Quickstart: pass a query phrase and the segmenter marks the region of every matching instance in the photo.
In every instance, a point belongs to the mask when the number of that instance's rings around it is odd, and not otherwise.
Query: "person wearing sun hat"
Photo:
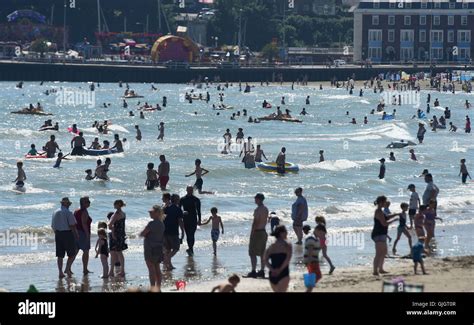
[[[147,225],[139,236],[144,237],[144,258],[149,271],[150,286],[160,291],[161,285],[161,274],[160,263],[163,262],[163,247],[165,226],[163,222],[164,216],[164,210],[158,205],[154,205],[148,212],[152,220]]]
[[[76,221],[73,214],[69,209],[71,202],[67,196],[61,199],[61,207],[53,213],[51,226],[55,234],[56,253],[58,270],[59,272],[59,278],[65,278],[65,272],[70,278],[72,275],[71,268],[77,252],[76,240],[79,238],[76,227]],[[68,258],[65,270],[63,271],[63,259],[67,253]]]

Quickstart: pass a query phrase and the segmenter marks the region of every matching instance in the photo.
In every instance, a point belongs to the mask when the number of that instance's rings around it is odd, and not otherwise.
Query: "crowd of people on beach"
[[[154,204],[148,212],[151,220],[139,235],[143,238],[144,259],[148,269],[150,286],[159,292],[162,284],[162,272],[174,270],[172,259],[179,251],[185,236],[187,245],[186,253],[190,257],[194,256],[195,234],[198,226],[212,225],[210,235],[212,242],[213,254],[217,255],[219,237],[224,233],[224,219],[219,216],[217,206],[210,209],[211,216],[205,221],[201,220],[201,200],[193,194],[197,191],[201,195],[211,195],[215,193],[203,190],[203,177],[210,172],[203,167],[200,159],[195,159],[194,170],[184,177],[196,176],[194,186],[188,186],[184,197],[166,192],[170,177],[170,164],[164,155],[160,155],[158,168],[151,162],[147,164],[145,187],[150,191],[158,188],[163,191],[162,204]],[[407,239],[410,250],[407,255],[413,259],[415,275],[419,264],[423,274],[427,273],[422,259],[433,252],[432,240],[435,236],[436,219],[442,221],[437,214],[439,188],[433,183],[433,176],[426,169],[422,175],[427,186],[420,200],[414,183],[409,185],[410,196],[408,202],[400,203],[400,212],[391,213],[389,199],[383,195],[375,199],[374,223],[371,237],[375,244],[375,254],[373,262],[373,275],[387,274],[383,264],[389,253],[389,225],[398,221],[397,233],[392,249],[393,256],[397,254],[397,246],[403,234]],[[249,237],[248,253],[250,258],[250,272],[243,277],[252,278],[268,278],[273,292],[284,292],[288,290],[290,279],[290,263],[293,252],[292,245],[287,238],[289,230],[274,213],[270,213],[264,203],[265,196],[259,192],[254,199],[256,205]],[[72,203],[67,197],[61,200],[61,207],[53,214],[51,226],[55,234],[57,265],[60,278],[72,275],[72,265],[81,250],[84,276],[89,273],[89,252],[91,248],[91,225],[93,221],[88,212],[92,201],[87,197],[81,197],[78,210],[70,211]],[[294,192],[297,198],[291,208],[292,228],[296,238],[295,245],[301,245],[304,249],[303,262],[308,270],[307,292],[311,291],[322,278],[320,263],[324,257],[329,266],[328,274],[332,274],[336,268],[328,255],[327,224],[324,216],[316,216],[314,226],[308,223],[309,213],[308,204],[301,188],[297,188]],[[100,259],[103,269],[102,278],[126,277],[124,252],[127,248],[125,201],[116,200],[113,205],[114,211],[97,224],[97,241],[95,247],[95,257]],[[57,158],[54,167],[59,168],[62,160],[67,160],[69,156],[81,156],[88,150],[114,150],[124,153],[123,144],[126,139],[121,140],[119,134],[115,134],[112,147],[106,139],[102,146],[97,136],[87,149],[85,136],[74,123],[70,131],[74,136],[70,143],[72,153],[64,155],[56,142],[55,135],[42,147],[47,158]],[[243,128],[239,128],[234,139],[246,168],[254,168],[255,164],[268,159],[260,144],[255,147],[252,137],[245,138]],[[108,173],[112,160],[108,156],[104,163],[98,158],[96,168],[86,170],[86,180],[109,180]],[[447,106],[443,115],[439,119],[434,115],[428,124],[433,132],[446,128],[446,122],[453,117],[451,111]],[[402,84],[398,81],[390,80],[388,88],[402,92],[411,90],[420,91],[420,85],[414,79]],[[360,89],[359,96],[368,88],[373,88],[374,93],[384,93],[383,78],[376,77],[364,83],[364,89]],[[431,78],[432,87],[438,91],[455,92],[456,86],[452,80],[443,85],[439,78]],[[215,287],[212,291],[233,292],[241,278],[235,274],[229,278],[229,283]],[[286,162],[286,148],[282,147],[275,160],[277,174],[285,174]],[[224,144],[221,154],[230,154],[233,149],[233,136],[228,128],[223,136]],[[344,87],[352,95],[355,88],[354,79],[349,78],[341,83],[332,79],[331,86]],[[22,162],[17,162],[18,173],[14,182],[19,187],[23,187],[26,177]],[[184,98],[190,103],[194,100],[211,101],[209,92],[204,95],[192,92]],[[470,176],[466,164],[466,159],[462,159],[459,174],[464,185]],[[423,144],[427,132],[425,123],[420,122],[417,134],[419,145]],[[220,104],[215,109],[227,108],[224,103],[224,89],[230,87],[227,83],[223,86],[218,86]],[[426,113],[419,110],[414,117],[421,119],[430,113],[431,94],[428,94]],[[93,124],[100,134],[108,134],[108,122]],[[386,175],[386,160],[382,157],[378,177],[383,180]],[[158,140],[164,141],[165,122],[161,122],[158,127]],[[291,117],[289,109],[283,114],[278,105],[275,117]],[[141,141],[143,136],[139,125],[135,125],[136,141]],[[275,240],[268,246],[267,223]],[[32,156],[40,154],[33,143],[28,154]],[[467,114],[464,131],[470,133],[470,119]],[[154,108],[146,103],[141,109],[140,116],[144,118],[143,111]],[[392,105],[402,105],[401,97],[392,99]],[[377,109],[385,112],[387,103],[380,102]],[[320,150],[319,163],[325,162],[324,150]],[[470,82],[462,85],[463,91],[470,92]],[[410,149],[410,159],[416,161],[415,149]],[[450,123],[450,131],[455,133],[458,127]],[[391,151],[388,160],[396,161],[395,154]],[[309,94],[305,100],[305,106],[311,106]],[[241,116],[240,111],[230,117],[234,120]],[[272,105],[264,100],[262,107],[268,108]],[[53,127],[49,119],[43,127]],[[281,97],[281,106],[286,105],[285,97]],[[164,96],[162,106],[166,108],[167,100]],[[467,100],[464,108],[470,109],[471,105]],[[434,107],[440,106],[439,100],[435,99]],[[304,107],[300,115],[309,114]],[[67,260],[65,268],[62,261],[67,254]],[[245,90],[250,93],[251,87],[246,84]],[[351,124],[357,124],[356,118],[351,118]],[[126,96],[137,95],[129,91]],[[247,116],[247,111],[243,110],[242,116]],[[364,124],[369,123],[366,115]],[[390,116],[395,117],[396,109]]]

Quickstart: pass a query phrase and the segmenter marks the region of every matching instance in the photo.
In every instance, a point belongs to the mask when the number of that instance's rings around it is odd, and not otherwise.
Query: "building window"
[[[411,16],[404,16],[404,25],[406,26],[410,26],[411,24]]]
[[[433,30],[431,31],[431,35],[430,39],[432,43],[433,42],[442,43],[443,41],[443,31],[441,30]]]
[[[454,43],[454,30],[448,30],[447,38],[447,42],[450,43]]]
[[[423,15],[418,19],[420,19],[420,23],[418,24],[422,25],[426,25],[426,17],[427,16]]]
[[[434,0],[434,7],[435,9],[439,9],[441,8],[441,4],[440,0]]]
[[[419,33],[419,42],[426,42],[426,30],[420,30]]]
[[[382,41],[382,30],[377,30],[373,29],[368,31],[368,38],[369,42],[372,41]]]
[[[391,1],[389,3],[389,8],[391,9],[395,9],[396,7],[396,3]]]
[[[440,25],[440,16],[434,16],[433,19],[433,25],[438,26]]]
[[[412,47],[407,48],[403,48],[402,46],[401,51],[401,60],[403,61],[412,60],[414,56],[414,52]]]
[[[373,4],[373,8],[377,9],[380,8],[380,4],[379,1],[375,0],[374,0]]]
[[[454,16],[448,16],[448,25],[453,26],[454,24]]]
[[[431,58],[437,60],[442,60],[443,58],[443,48],[432,48],[431,51]]]
[[[468,17],[466,16],[461,16],[461,25],[462,25],[466,26],[468,21]]]
[[[412,8],[411,3],[410,1],[405,1],[405,8],[410,9]]]
[[[394,42],[395,40],[395,30],[388,30],[388,42]]]
[[[461,59],[470,59],[470,48],[460,48],[458,54],[459,52],[458,58]]]
[[[379,25],[379,17],[378,15],[374,15],[373,17],[372,15],[372,25]]]
[[[455,7],[455,2],[450,2],[449,5],[449,9],[454,9]]]
[[[469,30],[459,30],[458,33],[457,41],[460,42],[470,42],[471,40],[471,31]]]
[[[412,30],[400,30],[400,41],[405,42],[413,42],[414,40],[414,31]]]
[[[466,1],[462,3],[462,8],[464,9],[468,9],[468,2],[465,0]]]
[[[382,48],[378,47],[369,47],[368,50],[368,57],[371,58],[380,59],[382,56]]]
[[[388,25],[395,25],[395,16],[388,16]]]
[[[421,9],[427,9],[427,0],[422,0],[421,3]]]

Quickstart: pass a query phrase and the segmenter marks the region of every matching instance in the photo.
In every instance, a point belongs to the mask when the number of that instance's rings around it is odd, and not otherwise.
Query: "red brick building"
[[[362,0],[354,11],[354,61],[369,60],[376,62],[400,61],[405,62],[417,61],[428,62],[469,62],[473,48],[471,38],[474,32],[474,2],[470,0],[379,0]]]

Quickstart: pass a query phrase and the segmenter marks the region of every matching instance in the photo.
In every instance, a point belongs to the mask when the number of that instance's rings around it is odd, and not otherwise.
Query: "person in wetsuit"
[[[186,190],[188,194],[180,200],[179,205],[184,211],[183,215],[184,227],[188,248],[186,251],[189,257],[194,255],[193,249],[195,241],[195,233],[197,229],[197,226],[201,224],[201,203],[199,199],[192,194],[194,190],[193,186],[188,186]]]

